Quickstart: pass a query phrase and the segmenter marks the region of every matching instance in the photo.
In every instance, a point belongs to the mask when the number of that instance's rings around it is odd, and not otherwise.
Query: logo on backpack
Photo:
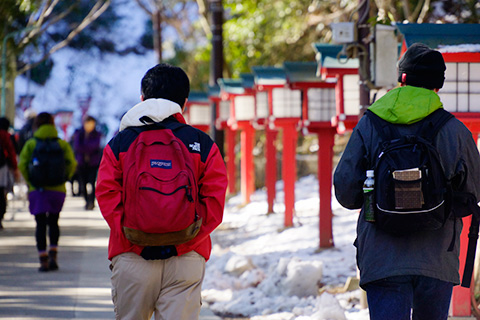
[[[150,160],[150,167],[152,168],[156,168],[171,169],[172,167],[172,161],[164,160]]]
[[[123,229],[128,240],[135,244],[145,246],[155,246],[178,245],[189,241],[195,237],[199,231],[202,220],[197,214],[196,209],[198,194],[198,189],[193,158],[185,144],[174,135],[171,129],[161,125],[158,130],[143,130],[139,128],[130,128],[139,134],[128,150],[124,159],[124,206]],[[176,126],[184,124],[172,124]]]
[[[189,145],[190,148],[194,151],[200,152],[201,150],[201,146],[199,142],[194,142],[194,143]]]
[[[43,139],[36,139],[36,145],[33,151],[32,157],[28,167],[28,177],[31,184],[37,188],[60,185],[66,182],[66,166],[64,154],[57,138]]]
[[[375,164],[374,214],[376,227],[388,232],[401,235],[424,230],[435,230],[443,227],[450,214],[452,193],[441,163],[439,154],[432,141],[442,126],[453,116],[441,108],[423,120],[418,132],[413,135],[400,135],[396,126],[380,118],[370,111],[366,112],[383,142]]]

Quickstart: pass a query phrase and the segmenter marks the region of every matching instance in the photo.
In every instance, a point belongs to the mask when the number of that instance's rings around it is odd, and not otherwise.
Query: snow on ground
[[[349,292],[341,292],[347,279],[356,275],[355,249],[353,245],[358,212],[342,208],[335,199],[332,200],[333,218],[334,248],[318,251],[319,236],[318,225],[319,200],[317,180],[313,175],[297,180],[294,228],[283,229],[284,207],[282,203],[275,203],[274,214],[267,215],[266,190],[258,190],[251,196],[251,203],[242,207],[240,194],[227,200],[223,223],[213,234],[213,247],[211,259],[208,261],[202,294],[204,302],[208,303],[213,311],[219,314],[261,320],[321,320],[326,319],[345,320],[359,320],[368,319],[368,310],[360,308],[361,293],[359,289]],[[283,184],[280,180],[277,184],[277,202],[283,201]],[[323,293],[319,294],[319,287]]]

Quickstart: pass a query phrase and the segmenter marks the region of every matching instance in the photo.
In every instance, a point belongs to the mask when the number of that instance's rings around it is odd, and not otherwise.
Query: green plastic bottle
[[[366,173],[367,178],[366,179],[363,186],[364,198],[364,216],[366,221],[369,222],[375,222],[374,207],[374,171],[372,170],[367,170]]]

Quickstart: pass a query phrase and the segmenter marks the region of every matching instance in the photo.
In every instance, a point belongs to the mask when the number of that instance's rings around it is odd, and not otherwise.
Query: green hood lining
[[[374,103],[369,109],[371,111],[386,121],[396,124],[413,124],[423,119],[434,111],[444,107],[439,97],[434,91],[422,88],[409,86],[408,86],[394,88]]]

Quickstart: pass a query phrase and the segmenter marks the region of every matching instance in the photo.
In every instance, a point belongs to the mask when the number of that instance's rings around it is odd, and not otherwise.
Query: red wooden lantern
[[[276,167],[276,150],[274,142],[276,135],[274,130],[276,127],[281,128],[283,132],[282,139],[283,150],[282,157],[282,177],[284,182],[285,206],[285,218],[284,223],[285,227],[293,226],[293,218],[295,199],[296,163],[297,127],[300,122],[302,110],[301,90],[289,88],[287,84],[285,71],[283,68],[269,67],[252,67],[255,78],[255,87],[258,92],[267,92],[268,101],[268,119],[266,123],[268,126],[266,134],[267,138],[267,162],[266,166],[267,180],[267,197],[269,208],[269,212],[273,212],[273,203],[275,195]],[[265,95],[260,95],[257,93],[256,99],[257,105],[257,116],[258,116],[259,106],[263,108],[261,112],[265,113]]]
[[[241,191],[243,203],[249,203],[251,194],[253,193],[255,188],[254,179],[253,149],[255,132],[252,123],[255,117],[255,102],[254,93],[251,86],[250,75],[244,74],[241,79],[219,79],[218,81],[221,91],[221,100],[228,103],[230,107],[229,117],[227,121],[228,126],[233,132],[240,129],[241,149]],[[230,171],[229,176],[233,177],[235,168],[233,161],[234,157],[234,150],[232,149],[232,155],[228,157],[232,162],[227,163],[227,171]]]
[[[336,85],[336,102],[337,106],[336,115],[334,119],[334,124],[337,128],[337,133],[343,133],[347,130],[352,130],[357,123],[360,112],[359,91],[359,79],[358,70],[359,64],[357,59],[342,60],[340,53],[343,46],[317,43],[313,45],[316,52],[318,65],[317,74],[323,79],[334,78],[337,80]]]
[[[331,201],[332,194],[331,190],[333,154],[333,147],[336,130],[332,122],[336,115],[336,106],[335,93],[336,81],[332,78],[326,78],[330,81],[325,81],[316,76],[317,63],[313,62],[285,62],[284,66],[287,76],[287,80],[290,87],[301,90],[303,98],[302,122],[305,129],[309,132],[317,134],[319,147],[318,152],[318,170],[319,192],[320,205],[319,206],[319,248],[325,248],[333,246],[332,214]]]
[[[188,124],[189,124],[205,132],[208,132],[210,128],[211,118],[212,112],[210,102],[207,93],[201,92],[191,91],[188,100],[186,104],[186,109],[184,113],[184,116]]]

